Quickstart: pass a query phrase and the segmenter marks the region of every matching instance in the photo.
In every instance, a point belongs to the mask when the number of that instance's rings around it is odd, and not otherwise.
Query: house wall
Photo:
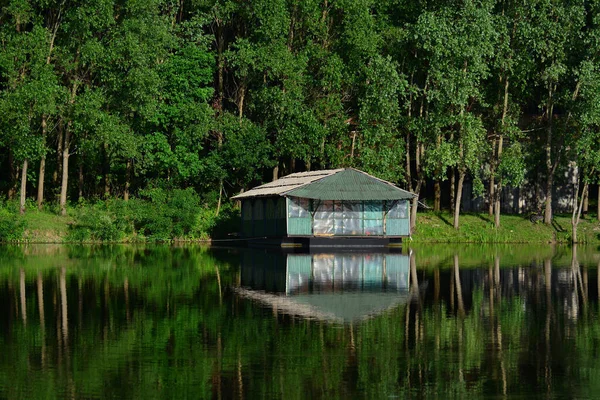
[[[242,200],[242,235],[245,237],[278,237],[286,235],[286,202],[284,198],[280,197],[269,197],[265,198],[253,198]]]
[[[287,235],[293,236],[408,236],[410,231],[409,214],[410,208],[408,200],[394,201],[362,201],[358,202],[336,201],[321,201],[290,197],[287,201],[288,216]]]

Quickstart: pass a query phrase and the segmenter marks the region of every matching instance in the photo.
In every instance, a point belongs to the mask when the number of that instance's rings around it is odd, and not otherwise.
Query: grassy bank
[[[436,213],[431,212],[418,214],[417,225],[412,237],[414,242],[421,243],[571,243],[571,220],[570,215],[555,215],[552,225],[548,226],[540,222],[533,223],[524,215],[501,215],[501,228],[495,228],[493,218],[485,214],[466,214],[460,216],[460,228],[457,230],[453,228],[453,216],[448,212]],[[582,243],[600,243],[600,224],[594,216],[590,215],[580,221],[578,229],[578,240]]]
[[[215,209],[202,204],[193,192],[180,191],[171,193],[156,192],[146,199],[134,199],[127,202],[115,199],[91,203],[85,203],[69,208],[67,216],[59,216],[55,210],[38,211],[32,203],[25,215],[18,215],[18,205],[11,203],[0,204],[0,242],[47,243],[121,242],[126,243],[164,241],[205,241],[214,238],[223,238],[239,229],[239,210],[225,204],[217,218]],[[512,215],[501,215],[501,228],[495,229],[492,218],[485,214],[466,214],[460,216],[460,229],[455,230],[452,225],[452,215],[447,212],[437,213],[427,212],[418,214],[417,226],[412,237],[412,243],[524,243],[538,244],[549,243],[571,243],[570,215],[556,216],[551,227],[539,222],[534,224],[526,216]],[[593,215],[581,220],[577,235],[581,243],[600,244],[600,224]]]
[[[66,216],[61,216],[51,207],[39,212],[33,203],[28,205],[26,213],[20,216],[18,212],[18,206],[15,202],[0,203],[0,242],[41,243],[102,243],[111,242],[127,243],[177,241],[207,241],[213,238],[223,237],[239,228],[238,211],[228,204],[222,205],[218,217],[215,208],[203,204],[199,196],[193,190],[182,190],[164,191],[159,189],[146,192],[144,197],[133,199],[127,202],[119,199],[109,199],[92,203],[82,203],[68,208]]]

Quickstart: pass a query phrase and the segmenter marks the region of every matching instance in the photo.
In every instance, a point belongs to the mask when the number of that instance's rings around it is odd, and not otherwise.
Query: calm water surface
[[[531,398],[600,399],[600,365],[599,250],[595,248],[443,246],[422,246],[400,254],[350,253],[302,255],[245,250],[158,246],[69,247],[40,245],[23,247],[0,247],[0,398],[237,398]]]

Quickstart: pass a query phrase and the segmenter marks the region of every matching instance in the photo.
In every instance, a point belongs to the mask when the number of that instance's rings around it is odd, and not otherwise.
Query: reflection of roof
[[[381,292],[377,293],[367,292],[356,292],[309,294],[294,296],[287,296],[271,294],[263,292],[237,288],[236,292],[243,297],[256,301],[271,307],[278,312],[307,318],[340,323],[364,320],[408,302],[411,296],[408,291],[398,292]]]
[[[346,200],[350,201],[373,200],[392,200],[409,199],[415,197],[413,193],[400,189],[391,183],[377,178],[356,169],[348,168],[305,172],[291,174],[269,183],[262,185],[233,197],[233,199],[239,199],[253,197],[260,197],[277,195],[282,196],[292,196],[323,200]]]

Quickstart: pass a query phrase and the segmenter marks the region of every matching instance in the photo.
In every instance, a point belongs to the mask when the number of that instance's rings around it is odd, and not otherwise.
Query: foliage
[[[580,166],[586,182],[598,182],[599,108],[600,4],[596,1],[535,0],[524,2],[477,0],[414,2],[359,0],[258,0],[239,2],[228,0],[123,2],[114,0],[74,1],[5,0],[0,7],[0,191],[14,199],[23,166],[28,165],[23,194],[33,199],[43,179],[45,201],[49,208],[63,188],[71,204],[114,198],[132,198],[133,229],[156,239],[199,235],[187,210],[178,216],[147,196],[152,188],[197,191],[202,205],[211,208],[234,194],[280,175],[307,170],[353,166],[412,189],[418,181],[422,197],[431,197],[428,183],[459,175],[471,180],[475,197],[489,190],[493,177],[500,193],[502,186],[547,185],[573,162]],[[172,192],[163,198],[191,209],[197,200],[181,200],[188,195]],[[148,202],[162,211],[152,220]],[[535,208],[545,199],[538,195],[528,207]],[[64,167],[66,187],[61,186]]]
[[[25,222],[17,215],[8,211],[6,208],[0,206],[0,242],[6,242],[17,241],[21,240],[26,227]]]

